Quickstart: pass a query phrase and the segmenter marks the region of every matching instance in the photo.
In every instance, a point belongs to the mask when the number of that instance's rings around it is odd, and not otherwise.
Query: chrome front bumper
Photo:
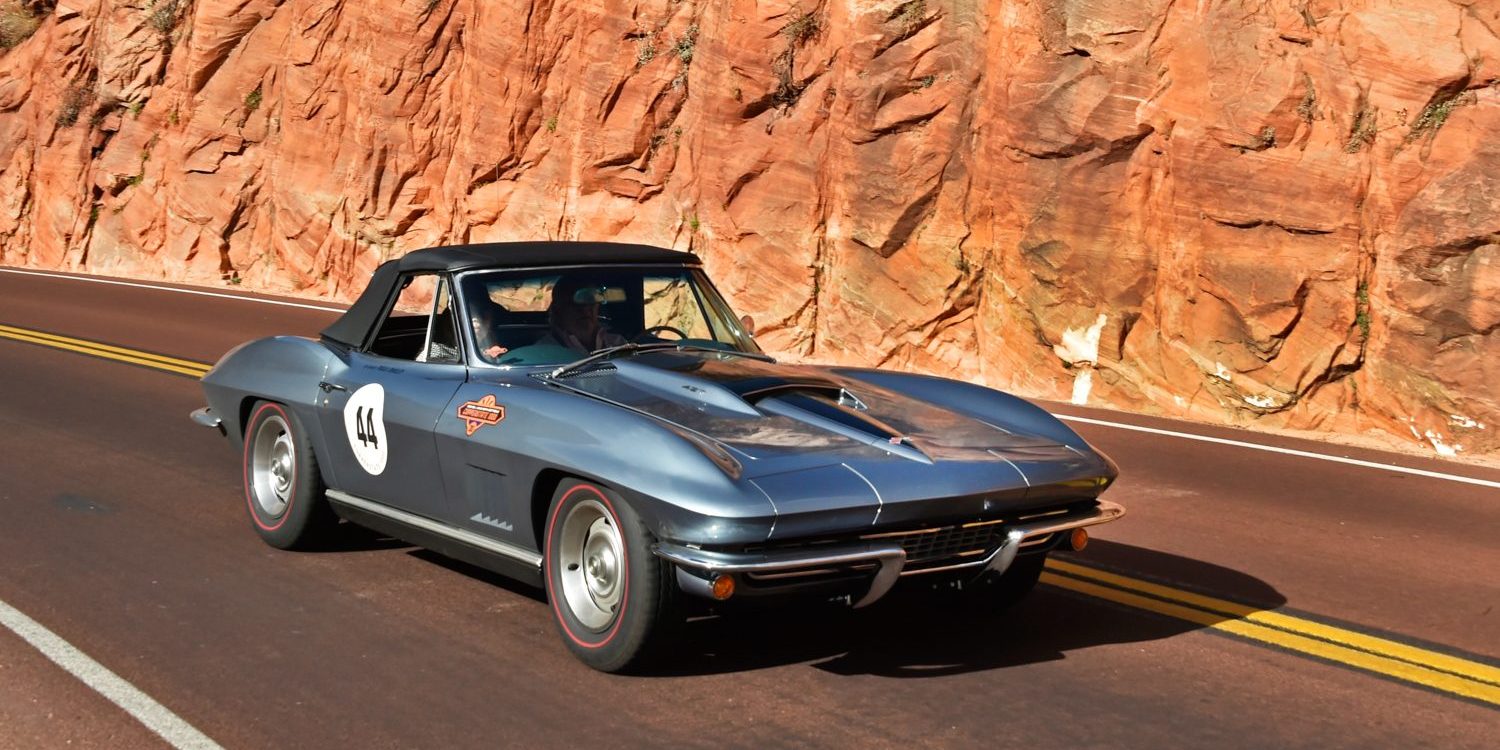
[[[218,430],[221,435],[227,434],[221,419],[213,413],[211,407],[202,407],[191,412],[189,416],[194,423],[201,426]]]
[[[653,552],[659,557],[709,578],[722,574],[743,574],[762,575],[874,564],[876,569],[867,592],[853,604],[857,608],[867,606],[884,597],[902,575],[911,575],[932,570],[904,571],[907,555],[900,545],[892,543],[867,543],[747,553],[721,552],[664,542],[653,545]],[[1028,539],[1113,521],[1124,515],[1125,509],[1116,503],[1101,500],[1096,507],[1012,525],[1006,528],[1003,542],[985,558],[944,568],[950,570],[969,568],[981,572],[1004,573],[1014,561],[1018,552]],[[680,583],[684,575],[679,571]]]

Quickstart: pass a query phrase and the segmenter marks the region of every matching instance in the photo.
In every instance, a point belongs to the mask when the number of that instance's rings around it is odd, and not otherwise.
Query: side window
[[[446,279],[434,274],[408,276],[389,313],[382,323],[370,348],[371,353],[404,360],[439,363],[457,363],[461,361],[452,296]]]

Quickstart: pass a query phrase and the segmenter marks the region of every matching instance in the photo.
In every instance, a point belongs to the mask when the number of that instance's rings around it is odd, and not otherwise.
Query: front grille
[[[1067,513],[1078,509],[1084,501],[1077,501],[1067,506],[1028,511],[999,518],[956,524],[837,537],[807,538],[747,547],[744,552],[754,552],[813,548],[858,542],[896,543],[907,553],[902,575],[930,573],[978,565],[995,552],[1004,540],[1007,529],[1014,524]],[[770,581],[774,579],[814,579],[851,572],[847,567],[838,570],[810,568],[765,575],[750,575],[751,579]],[[1057,534],[1047,534],[1026,539],[1021,546],[1021,551],[1051,548]],[[874,564],[863,566],[867,570],[874,570]]]
[[[899,543],[907,553],[906,574],[977,563],[992,554],[1002,543],[1008,523],[1032,520],[1065,513],[1067,508],[1033,513],[1014,517],[909,531],[901,531],[862,535],[861,540]],[[1021,550],[1048,545],[1053,539],[1052,533],[1028,539],[1021,544]]]
[[[949,558],[979,556],[984,554],[999,544],[1002,538],[1003,520],[992,521],[911,531],[864,535],[861,539],[894,542],[900,544],[906,552],[908,566]]]

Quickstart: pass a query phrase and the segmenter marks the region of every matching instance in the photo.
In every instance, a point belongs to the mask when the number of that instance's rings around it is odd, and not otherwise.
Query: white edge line
[[[1368,468],[1384,470],[1493,488],[1500,489],[1500,481],[1494,481],[1350,458],[1201,435],[1126,424],[1070,415],[1054,414],[1059,419],[1212,443],[1264,451],[1300,457],[1316,459]]]
[[[139,288],[226,299],[321,311],[341,313],[346,310],[340,308],[282,301],[225,293],[199,290],[135,282],[87,277],[10,268],[0,268],[0,272],[16,274]]]
[[[174,747],[184,749],[222,750],[220,745],[171,711],[42,625],[5,602],[0,600],[0,623],[29,643],[49,659],[110,701]]]

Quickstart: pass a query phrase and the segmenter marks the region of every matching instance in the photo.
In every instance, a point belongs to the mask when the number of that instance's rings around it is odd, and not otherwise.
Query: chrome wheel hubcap
[[[272,518],[280,517],[290,504],[295,474],[295,458],[294,445],[287,422],[281,416],[271,416],[260,424],[252,438],[251,451],[251,484],[254,501],[265,516]]]
[[[557,549],[560,567],[561,594],[571,613],[584,626],[597,631],[606,629],[614,620],[623,598],[625,570],[622,539],[609,514],[599,501],[591,499],[579,503],[572,508],[564,519]]]

